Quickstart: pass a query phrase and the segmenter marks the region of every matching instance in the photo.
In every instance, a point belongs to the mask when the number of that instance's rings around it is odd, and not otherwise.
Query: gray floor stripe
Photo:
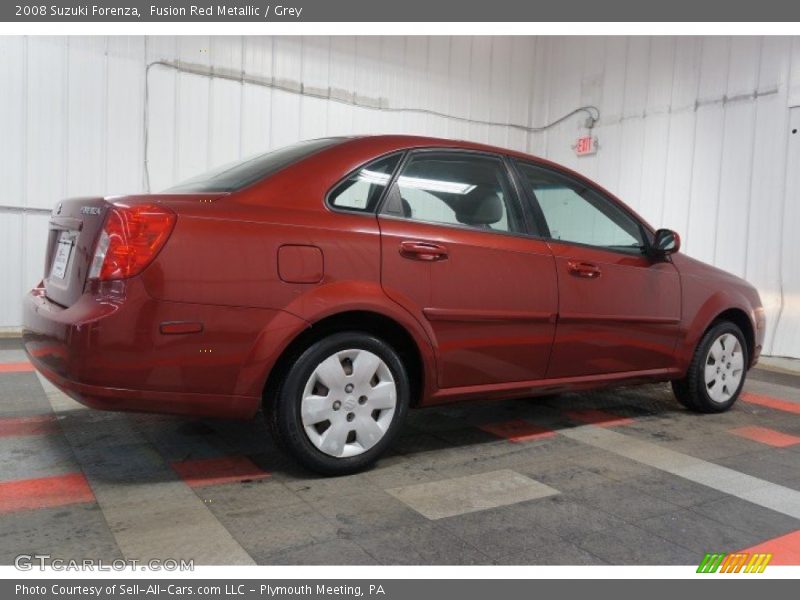
[[[505,506],[558,494],[557,490],[514,471],[507,469],[466,476],[387,489],[388,493],[397,498],[427,518],[432,520]]]
[[[23,362],[27,360],[27,356],[26,356],[24,351],[20,349],[12,349],[0,348],[0,364],[4,363],[8,363]]]
[[[771,383],[793,388],[800,389],[800,372],[787,372],[769,369],[755,368],[747,372],[747,382],[757,381]]]
[[[734,496],[787,515],[800,519],[800,492],[700,459],[678,452],[608,429],[588,425],[559,430],[561,434],[575,440],[619,455]]]
[[[745,392],[748,392],[770,396],[781,400],[800,403],[800,388],[795,388],[767,381],[752,380],[748,378]]]
[[[97,412],[76,424],[70,413],[87,410],[66,396],[41,376],[40,380],[55,413],[64,418],[61,425],[65,436],[90,484],[106,520],[124,557],[144,561],[154,558],[193,559],[197,565],[255,565],[252,558],[221,524],[192,490],[181,481],[150,444],[133,428],[124,416]]]

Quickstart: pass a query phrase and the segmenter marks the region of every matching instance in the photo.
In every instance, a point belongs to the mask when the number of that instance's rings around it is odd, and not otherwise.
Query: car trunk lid
[[[57,205],[51,215],[45,262],[44,284],[47,297],[54,302],[63,306],[70,306],[82,295],[93,256],[95,243],[101,230],[109,203],[102,197],[79,197],[64,200]]]
[[[80,197],[62,200],[51,213],[45,263],[44,284],[47,299],[67,308],[78,300],[84,292],[98,243],[110,210],[144,204],[159,205],[167,208],[177,215],[206,214],[216,201],[226,196],[226,192],[211,194],[149,194],[106,197]]]

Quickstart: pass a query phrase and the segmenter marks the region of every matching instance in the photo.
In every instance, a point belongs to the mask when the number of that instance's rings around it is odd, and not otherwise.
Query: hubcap
[[[710,398],[715,402],[722,403],[727,401],[735,394],[738,389],[744,373],[744,354],[739,340],[733,334],[727,333],[717,338],[711,346],[705,361],[704,381]]]
[[[359,455],[372,447],[382,439],[391,424],[396,408],[396,385],[388,365],[378,356],[366,350],[349,349],[334,353],[319,364],[309,378],[304,388],[301,406],[301,417],[305,433],[314,446],[327,455],[341,458]]]

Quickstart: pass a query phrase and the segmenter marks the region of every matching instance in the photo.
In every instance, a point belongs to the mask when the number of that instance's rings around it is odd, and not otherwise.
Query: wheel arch
[[[408,368],[411,387],[411,406],[419,405],[424,394],[427,380],[425,359],[417,341],[409,330],[395,319],[380,312],[360,309],[345,311],[324,316],[296,335],[286,347],[275,362],[267,377],[264,387],[262,401],[265,402],[274,397],[291,364],[304,350],[317,341],[334,333],[345,331],[360,331],[374,335],[385,341],[395,349]]]
[[[742,308],[733,307],[722,311],[711,321],[702,333],[701,338],[715,325],[722,321],[729,321],[736,325],[741,330],[745,337],[747,349],[748,368],[753,359],[755,348],[755,328],[747,313]]]
[[[752,312],[746,299],[737,295],[723,292],[718,292],[708,298],[687,328],[687,333],[679,349],[678,358],[682,368],[687,368],[694,354],[697,345],[709,329],[719,322],[725,320],[729,321],[737,325],[744,333],[748,354],[748,369],[752,364],[755,354],[756,339],[754,322],[751,316]]]

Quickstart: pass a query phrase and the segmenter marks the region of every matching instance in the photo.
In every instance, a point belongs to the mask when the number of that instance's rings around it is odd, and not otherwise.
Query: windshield
[[[275,173],[317,152],[342,142],[346,138],[338,137],[311,140],[301,142],[265,153],[249,157],[240,161],[228,164],[213,170],[191,178],[166,190],[167,193],[198,193],[231,192],[241,189]]]

